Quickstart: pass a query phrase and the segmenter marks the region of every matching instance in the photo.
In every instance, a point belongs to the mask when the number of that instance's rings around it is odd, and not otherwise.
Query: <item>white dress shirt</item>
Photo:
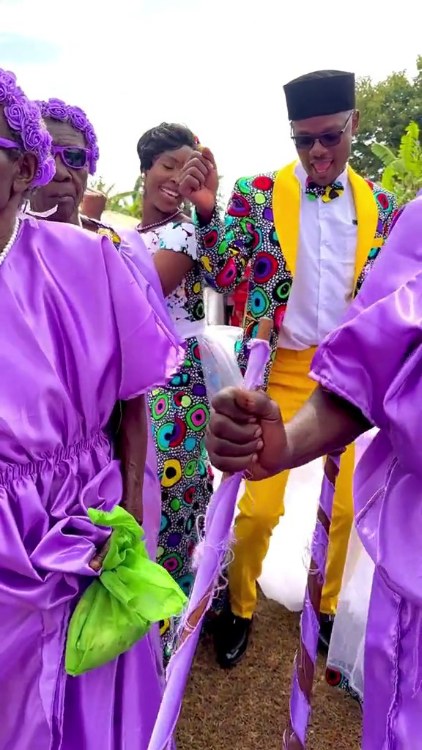
[[[321,199],[309,200],[305,193],[307,174],[299,162],[295,169],[295,173],[301,184],[301,198],[298,252],[296,262],[296,269],[284,320],[279,336],[279,347],[296,350],[303,350],[319,344],[341,321],[352,299],[354,282],[357,236],[356,212],[351,188],[346,169],[338,179],[344,185],[344,192],[334,200],[324,203]]]

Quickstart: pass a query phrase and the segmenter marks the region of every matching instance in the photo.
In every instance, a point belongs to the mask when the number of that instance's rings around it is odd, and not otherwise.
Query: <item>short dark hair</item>
[[[157,157],[165,151],[175,150],[184,146],[189,146],[193,148],[196,144],[197,140],[192,131],[184,125],[165,122],[145,132],[138,141],[137,150],[142,171],[148,171],[152,166]]]

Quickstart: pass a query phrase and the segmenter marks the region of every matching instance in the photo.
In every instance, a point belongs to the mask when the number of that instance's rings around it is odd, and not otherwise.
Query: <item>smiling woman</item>
[[[173,576],[186,593],[190,593],[193,582],[192,555],[201,530],[201,526],[213,489],[213,477],[204,444],[205,433],[209,418],[209,409],[198,340],[205,327],[205,317],[202,274],[197,260],[195,229],[191,219],[183,213],[179,184],[184,166],[198,145],[198,141],[189,129],[181,125],[163,123],[144,134],[138,142],[138,153],[144,180],[143,217],[138,229],[153,257],[166,298],[167,306],[179,334],[186,341],[186,358],[183,365],[167,387],[154,390],[149,396],[150,411],[154,434],[162,493],[162,518],[157,559]],[[175,629],[170,622],[163,622],[162,631],[165,661],[171,656]]]

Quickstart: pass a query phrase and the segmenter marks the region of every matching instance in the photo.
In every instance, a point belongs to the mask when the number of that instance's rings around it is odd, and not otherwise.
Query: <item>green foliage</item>
[[[384,145],[395,153],[400,147],[401,140],[406,127],[411,120],[419,126],[420,136],[422,141],[422,55],[417,58],[417,75],[412,79],[408,77],[405,71],[394,72],[381,82],[375,84],[369,76],[357,81],[357,107],[361,114],[360,129],[355,139],[351,161],[352,165],[360,174],[371,179],[378,180],[382,171],[382,165],[372,148],[374,144]]]
[[[90,181],[89,187],[105,194],[107,198],[106,210],[123,214],[136,218],[140,220],[142,216],[142,176],[139,175],[132,190],[118,193],[114,193],[114,185],[108,186],[105,182],[102,177],[97,178]]]
[[[422,152],[420,128],[416,122],[411,122],[402,136],[397,153],[384,144],[372,144],[372,151],[378,162],[383,165],[382,182],[383,187],[395,193],[400,204],[404,204],[413,198],[422,187]]]

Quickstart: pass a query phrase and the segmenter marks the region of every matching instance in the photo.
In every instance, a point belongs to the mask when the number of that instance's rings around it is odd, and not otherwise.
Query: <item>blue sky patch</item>
[[[59,47],[55,44],[45,40],[28,37],[19,34],[0,32],[0,58],[3,64],[44,64],[57,60],[60,54]]]

